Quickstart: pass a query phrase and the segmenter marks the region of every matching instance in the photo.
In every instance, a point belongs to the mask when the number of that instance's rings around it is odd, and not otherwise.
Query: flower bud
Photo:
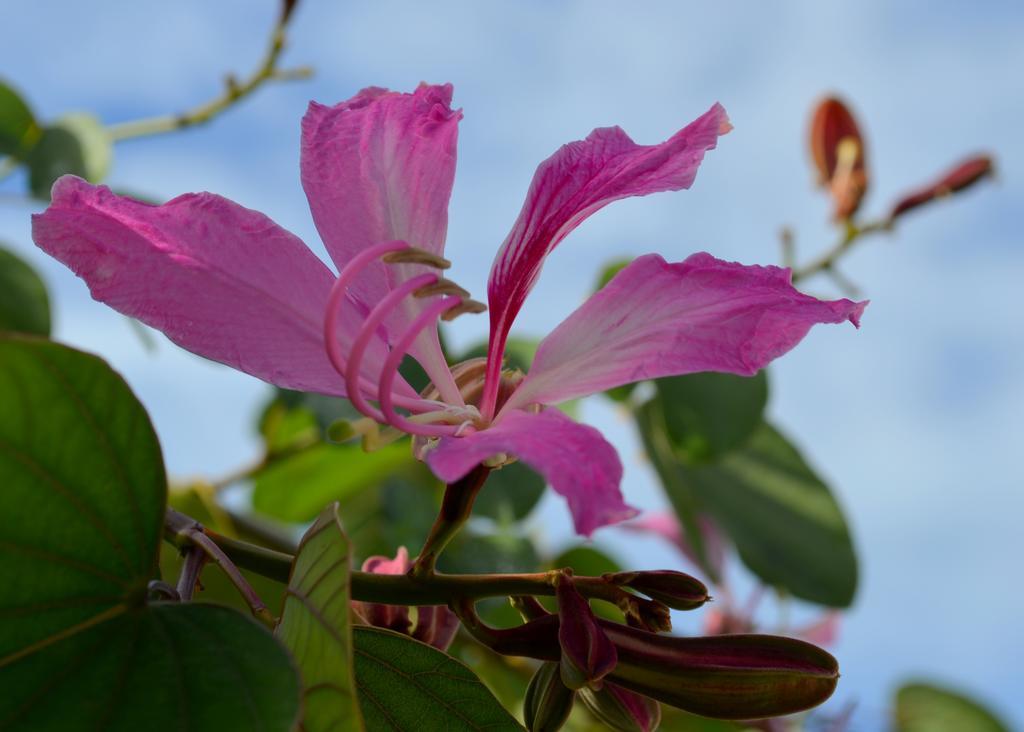
[[[605,579],[618,585],[629,587],[673,609],[680,610],[694,610],[710,600],[707,588],[700,580],[682,572],[667,570],[658,571],[626,572],[604,575]]]
[[[412,637],[445,652],[453,641],[459,626],[459,621],[457,617],[447,606],[419,606],[416,625],[412,633]]]
[[[668,607],[660,602],[641,598],[633,598],[624,613],[626,621],[628,626],[654,633],[670,632],[672,628],[671,615]]]
[[[538,669],[532,678],[527,688],[524,701],[524,715],[527,729],[531,732],[555,732],[561,728],[571,713],[577,693],[565,686],[560,677],[559,665],[555,663],[545,662]]]
[[[847,106],[834,96],[822,100],[815,109],[812,120],[809,138],[812,157],[818,173],[818,184],[828,188],[833,199],[834,209],[833,215],[836,220],[846,220],[856,212],[866,190],[868,181],[865,165],[864,141],[857,124]]]
[[[603,630],[586,599],[576,589],[570,574],[564,573],[558,576],[555,586],[559,609],[559,621],[558,639],[561,650],[561,677],[566,686],[575,690],[587,686],[599,689],[602,678],[614,669],[617,661],[616,649]]]
[[[377,603],[353,601],[352,605],[357,614],[363,618],[368,624],[392,630],[404,634],[409,634],[411,623],[407,607]],[[362,571],[378,574],[396,575],[406,573],[411,566],[407,550],[403,545],[398,551],[394,559],[383,556],[374,556],[365,560],[362,566]]]
[[[642,695],[634,693],[609,682],[600,691],[585,689],[580,691],[580,699],[588,710],[603,723],[617,732],[654,732],[659,726],[661,719],[661,708],[658,702]]]
[[[912,192],[899,199],[890,212],[890,221],[907,212],[944,196],[953,194],[969,187],[995,172],[991,157],[982,155],[965,160],[950,170],[932,184]]]

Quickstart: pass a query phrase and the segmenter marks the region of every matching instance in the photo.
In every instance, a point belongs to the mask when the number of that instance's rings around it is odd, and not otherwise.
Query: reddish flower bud
[[[580,698],[588,710],[601,721],[616,732],[652,732],[658,728],[661,720],[661,708],[658,702],[642,695],[636,694],[614,684],[608,682],[600,691],[584,689],[580,693]]]
[[[667,570],[658,571],[626,572],[605,575],[605,579],[616,584],[629,587],[673,609],[680,610],[694,610],[710,600],[707,588],[700,580],[682,572]]]
[[[526,691],[524,702],[524,716],[527,729],[531,732],[555,732],[561,728],[571,713],[577,693],[565,686],[560,677],[559,664],[544,662],[532,678]]]
[[[353,601],[353,608],[368,624],[392,630],[405,634],[409,634],[411,623],[407,606],[401,606]],[[399,548],[394,559],[383,556],[373,556],[365,560],[362,566],[362,571],[378,574],[398,575],[407,573],[411,566],[407,550],[404,546]]]
[[[897,201],[890,214],[890,221],[905,213],[944,196],[950,195],[967,188],[995,172],[991,157],[982,155],[965,160],[950,170],[935,182],[925,187],[909,193]]]
[[[625,618],[628,626],[654,633],[670,632],[672,628],[671,616],[669,608],[660,602],[641,598],[634,598],[625,612]]]
[[[833,199],[834,207],[833,215],[836,220],[846,220],[856,212],[867,188],[868,181],[865,164],[865,149],[863,137],[852,114],[844,103],[835,97],[827,97],[818,104],[814,111],[809,135],[811,152],[818,175],[819,185],[828,188]]]
[[[566,686],[575,690],[587,686],[599,689],[602,679],[615,667],[617,660],[616,648],[608,638],[592,611],[588,601],[575,588],[570,574],[562,573],[556,580],[556,595],[559,607],[559,620],[558,640],[561,651],[561,677]]]
[[[444,651],[450,646],[458,630],[459,621],[456,615],[446,606],[421,606],[416,609],[418,613],[416,625],[412,633],[412,637]]]

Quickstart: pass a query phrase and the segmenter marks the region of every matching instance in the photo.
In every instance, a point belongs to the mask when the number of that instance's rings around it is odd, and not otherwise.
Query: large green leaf
[[[894,712],[894,721],[896,732],[1009,732],[1009,728],[991,712],[975,701],[954,691],[926,683],[917,682],[904,685],[897,691]]]
[[[849,607],[855,594],[858,572],[855,551],[842,511],[828,488],[787,440],[767,423],[762,423],[744,446],[711,463],[690,466],[665,437],[665,422],[658,399],[650,401],[639,410],[637,416],[647,450],[665,484],[667,494],[679,513],[707,511],[714,517],[734,543],[744,563],[765,582],[808,601],[836,607]]]
[[[0,156],[7,155],[18,156],[30,148],[38,137],[40,130],[28,105],[16,91],[0,80]]]
[[[46,287],[36,272],[26,263],[7,249],[0,247],[0,331],[11,331],[46,336],[50,334],[50,308]]]
[[[396,633],[376,628],[358,627],[354,629],[356,682],[367,729],[400,732],[455,732],[463,730],[519,730],[523,729],[473,673],[465,665],[432,647]]]
[[[155,730],[288,730],[298,710],[298,680],[287,654],[266,631],[235,611],[211,606],[147,604],[147,582],[155,573],[166,495],[166,481],[159,446],[146,413],[122,379],[99,359],[51,342],[16,336],[0,337],[0,584],[0,719],[0,728],[22,730],[54,729]]]
[[[658,397],[662,402],[667,434],[680,453],[691,463],[708,461],[743,445],[760,425],[768,395],[766,371],[762,371],[752,377],[744,377],[731,374],[704,372],[655,380]]]
[[[350,619],[350,547],[335,503],[327,507],[304,536],[293,564],[281,620],[275,634],[292,653],[298,664],[303,684],[303,729],[307,732],[343,732],[364,729],[355,693],[352,654],[352,631]]]
[[[543,495],[546,485],[545,479],[522,462],[516,462],[491,472],[474,505],[473,514],[477,516],[485,516],[500,521],[518,521],[529,515]]]
[[[307,521],[317,516],[325,505],[335,500],[344,500],[362,490],[380,485],[391,475],[409,468],[414,463],[408,444],[396,443],[367,454],[357,443],[341,445],[321,443],[290,456],[274,461],[255,476],[253,504],[257,511],[284,521]]]
[[[76,113],[64,117],[44,129],[40,138],[30,151],[26,159],[29,169],[29,186],[33,195],[43,200],[49,200],[51,187],[56,179],[65,174],[72,174],[94,182],[101,180],[107,173],[112,155],[112,142],[107,132],[97,118],[84,113]]]

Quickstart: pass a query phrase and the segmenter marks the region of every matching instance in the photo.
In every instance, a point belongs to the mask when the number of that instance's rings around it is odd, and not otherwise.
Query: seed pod
[[[863,136],[851,112],[843,102],[834,97],[827,97],[816,106],[813,116],[809,136],[810,147],[820,186],[829,188],[834,204],[833,216],[837,220],[846,220],[856,212],[867,188],[868,181],[865,163],[865,148]]]
[[[580,699],[588,710],[601,721],[616,732],[654,732],[659,726],[661,719],[661,708],[659,703],[645,696],[631,692],[612,683],[607,683],[600,691],[585,689],[579,692]]]
[[[616,650],[594,615],[589,603],[575,588],[571,574],[560,574],[556,582],[556,596],[558,601],[560,622],[558,633],[558,639],[561,650],[561,677],[566,686],[574,690],[587,686],[599,688],[602,678],[614,668],[617,660]]]
[[[616,584],[631,588],[671,608],[678,610],[692,610],[701,606],[709,600],[707,587],[699,580],[685,573],[668,570],[628,572],[605,575],[605,579]]]
[[[558,663],[546,662],[540,666],[528,685],[524,701],[524,715],[527,729],[531,732],[555,732],[562,727],[572,711],[576,693],[562,684]]]
[[[965,160],[947,172],[932,184],[907,194],[896,202],[890,213],[890,221],[907,212],[942,197],[965,189],[994,173],[993,161],[990,157],[982,155]]]

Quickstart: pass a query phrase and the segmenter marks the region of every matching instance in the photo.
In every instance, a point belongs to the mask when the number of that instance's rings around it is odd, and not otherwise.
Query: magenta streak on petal
[[[339,268],[361,251],[381,241],[398,239],[440,255],[443,251],[447,226],[447,208],[454,178],[458,128],[461,112],[451,110],[452,85],[432,86],[423,84],[410,95],[377,88],[365,89],[351,99],[332,107],[311,103],[302,123],[301,177],[315,223],[327,249]],[[390,265],[374,262],[353,286],[353,294],[364,303],[377,303],[401,281],[428,270],[422,265],[409,263]],[[410,351],[429,373],[440,370],[444,360],[439,344],[426,332]],[[410,323],[422,303],[408,300],[383,325],[392,342]]]
[[[552,404],[645,379],[704,371],[751,375],[794,347],[815,324],[850,321],[856,326],[867,303],[847,300],[822,301],[799,292],[791,284],[790,270],[771,266],[748,266],[720,260],[701,252],[680,263],[668,263],[657,255],[644,255],[630,264],[557,327],[540,344],[529,374],[503,409],[522,408],[530,403]]]
[[[394,410],[391,388],[398,371],[399,366],[409,346],[422,330],[432,325],[436,328],[436,322],[442,313],[462,303],[462,297],[447,297],[430,304],[420,313],[407,330],[398,340],[382,367],[378,398],[384,418],[389,424],[407,433],[428,437],[454,436],[461,430],[459,425],[418,424],[405,419]]]
[[[426,273],[412,277],[387,294],[367,316],[358,335],[352,344],[345,373],[346,390],[354,407],[369,418],[382,423],[388,422],[384,415],[367,403],[358,386],[359,377],[362,372],[362,361],[368,345],[372,342],[382,322],[402,300],[408,297],[416,290],[427,285],[435,283],[438,279],[437,274]],[[377,374],[378,385],[381,373]]]
[[[346,370],[346,361],[337,335],[342,306],[348,298],[348,287],[369,263],[390,252],[409,248],[407,243],[396,240],[377,244],[359,253],[343,267],[331,289],[324,319],[324,341],[328,357],[338,374],[345,378]],[[431,408],[420,399],[411,399],[407,396],[398,395],[398,403],[406,408],[415,409]],[[374,394],[376,390],[364,375],[360,375],[359,386],[359,395],[363,390]],[[351,393],[358,393],[353,389]]]
[[[589,535],[597,528],[633,517],[638,512],[624,503],[619,487],[622,475],[622,467],[615,449],[592,427],[576,423],[556,409],[535,414],[519,411],[508,412],[486,429],[459,438],[442,438],[437,446],[427,453],[426,461],[438,478],[450,483],[463,477],[484,460],[500,454],[509,454],[517,457],[543,475],[555,491],[567,499],[577,533]]]
[[[493,262],[488,288],[491,327],[488,354],[488,370],[483,403],[484,417],[492,416],[496,396],[501,357],[509,330],[525,299],[539,275],[546,256],[580,223],[608,203],[622,198],[689,188],[706,151],[715,147],[718,137],[731,129],[725,110],[716,103],[703,115],[663,143],[649,146],[638,145],[618,127],[596,129],[586,139],[566,144],[538,167],[519,216]]]
[[[106,187],[94,186],[72,176],[64,176],[53,186],[51,207],[33,218],[33,238],[39,247],[66,265],[86,281],[94,298],[165,333],[175,343],[197,354],[228,365],[285,388],[343,396],[345,391],[324,351],[321,322],[333,275],[298,239],[265,216],[211,193],[184,195],[158,207],[113,194]],[[384,341],[377,339],[368,352],[367,368],[379,368],[386,354]],[[355,337],[355,327],[343,327],[336,335],[345,347]],[[405,383],[397,385],[405,396],[417,396]]]

